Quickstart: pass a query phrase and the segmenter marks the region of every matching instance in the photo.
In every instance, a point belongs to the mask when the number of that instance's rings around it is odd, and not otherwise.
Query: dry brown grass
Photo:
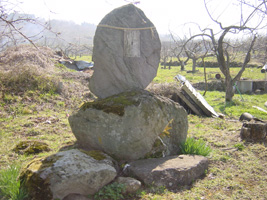
[[[23,45],[21,46],[11,47],[7,49],[7,50],[0,54],[0,70],[4,70],[7,71],[12,70],[26,66],[33,66],[38,67],[38,70],[44,70],[48,72],[49,72],[55,68],[54,63],[55,65],[55,61],[52,59],[55,58],[55,52],[51,49],[47,47],[39,47],[39,50],[34,47],[29,45]]]

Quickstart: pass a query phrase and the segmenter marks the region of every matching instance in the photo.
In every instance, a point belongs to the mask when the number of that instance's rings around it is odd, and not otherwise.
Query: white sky
[[[29,14],[35,14],[35,16],[47,19],[58,19],[72,21],[78,23],[87,22],[97,25],[103,17],[113,9],[126,4],[132,0],[20,0],[20,4],[16,9]],[[188,33],[189,26],[181,26],[186,23],[194,22],[199,24],[202,29],[212,24],[214,29],[214,24],[209,17],[205,9],[204,0],[135,0],[141,2],[136,6],[143,10],[146,15],[154,24],[160,34],[166,34],[170,32],[168,30]],[[233,5],[234,0],[207,0],[212,7],[212,11],[222,18],[219,19],[226,23],[232,23],[236,19],[240,19],[238,13],[239,9]],[[18,2],[18,0],[9,0],[14,2]]]

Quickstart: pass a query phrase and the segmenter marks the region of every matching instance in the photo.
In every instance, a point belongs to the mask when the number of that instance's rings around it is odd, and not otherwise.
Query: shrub
[[[2,169],[0,172],[0,198],[1,196],[5,199],[16,200],[22,200],[26,198],[27,197],[27,193],[26,192],[23,188],[21,183],[19,179],[18,181],[19,170],[20,170],[18,166],[12,165],[5,169]]]
[[[58,85],[56,80],[49,76],[39,73],[37,68],[32,66],[33,67],[29,67],[25,66],[20,68],[5,72],[0,72],[1,79],[0,82],[0,90],[1,90],[5,93],[19,94],[24,93],[27,91],[34,91],[38,90],[42,93],[55,92],[57,91],[57,85]]]
[[[123,199],[124,197],[122,193],[125,192],[125,185],[117,183],[113,183],[108,185],[107,185],[98,191],[94,196],[95,199],[98,200],[102,199],[111,200],[116,200]]]
[[[206,144],[202,139],[197,140],[191,137],[189,137],[185,142],[180,145],[180,149],[182,154],[198,155],[207,156],[211,153],[212,149],[208,146]]]

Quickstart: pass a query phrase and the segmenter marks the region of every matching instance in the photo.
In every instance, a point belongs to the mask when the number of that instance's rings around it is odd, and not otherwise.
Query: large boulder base
[[[180,185],[189,185],[195,180],[203,175],[208,168],[208,159],[202,156],[182,155],[178,156],[173,156],[162,158],[157,158],[147,159],[135,161],[129,163],[129,167],[127,169],[127,175],[135,177],[146,185],[164,186],[169,189],[176,189]]]
[[[90,91],[100,98],[103,98],[129,90],[134,89],[145,89],[152,80],[156,76],[160,58],[161,43],[157,32],[153,24],[145,15],[143,11],[131,4],[115,9],[104,17],[98,26],[94,38],[93,58],[94,64],[94,73],[89,84]],[[137,30],[130,30],[127,28],[133,28]]]
[[[113,165],[112,159],[107,155],[98,151],[86,151],[75,149],[65,151],[43,158],[36,158],[23,168],[19,178],[24,184],[29,194],[31,200],[37,200],[44,199],[48,200],[57,199],[62,199],[70,194],[91,195],[95,193],[105,185],[112,181],[116,177],[117,173]]]
[[[139,90],[124,93],[93,102],[84,103],[81,108],[69,117],[69,121],[72,131],[77,139],[78,143],[82,148],[89,149],[95,149],[100,150],[119,160],[134,160],[146,157],[155,147],[156,149],[160,146],[166,148],[163,155],[176,155],[179,150],[179,144],[186,140],[188,125],[187,114],[183,107],[169,99],[161,96],[155,95],[144,90]]]

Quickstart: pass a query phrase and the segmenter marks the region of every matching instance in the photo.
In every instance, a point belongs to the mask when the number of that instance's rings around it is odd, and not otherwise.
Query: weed
[[[245,147],[243,143],[238,143],[233,146],[236,148],[238,148],[236,149],[240,151],[244,150]]]
[[[180,145],[181,153],[183,154],[198,155],[207,156],[211,153],[212,149],[208,146],[206,144],[202,139],[197,140],[191,137],[189,137],[185,142]]]
[[[17,178],[19,174],[20,169],[19,167],[15,165],[12,165],[7,168],[0,171],[0,195],[4,197],[5,198],[13,200],[22,200],[27,197],[27,193],[26,192],[23,188],[21,182]]]
[[[123,199],[124,197],[122,193],[125,192],[125,186],[126,185],[117,183],[113,183],[106,186],[105,186],[97,192],[94,196],[95,199],[98,200],[116,200]]]

